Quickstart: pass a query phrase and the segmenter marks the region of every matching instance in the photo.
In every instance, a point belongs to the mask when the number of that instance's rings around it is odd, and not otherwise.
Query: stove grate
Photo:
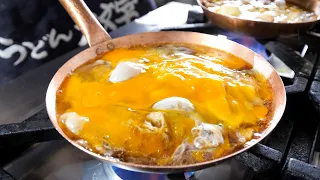
[[[247,173],[248,179],[280,178],[282,165],[285,164],[284,170],[282,171],[284,179],[294,174],[303,175],[307,172],[312,173],[311,177],[316,177],[320,173],[311,165],[297,157],[287,157],[287,155],[294,154],[294,151],[289,150],[293,141],[298,143],[297,138],[291,137],[297,134],[296,131],[297,126],[296,119],[292,114],[295,109],[289,106],[279,124],[271,134],[266,139],[259,143],[248,151],[242,153],[234,158],[251,169]],[[0,125],[0,152],[5,149],[8,153],[11,147],[59,139],[62,139],[52,125],[44,108],[41,111],[21,123],[13,124]],[[259,39],[258,41],[262,43],[268,52],[274,54],[295,72],[294,79],[289,79],[283,78],[288,96],[289,100],[304,93],[309,84],[308,79],[312,76],[314,60],[310,61],[307,58],[299,56],[292,47],[278,41],[280,39]],[[198,18],[199,14],[190,16],[193,23],[180,26],[162,29],[162,31],[173,30],[199,32],[216,35],[226,33],[214,25],[206,23],[205,18]],[[310,97],[320,110],[320,69],[318,65],[317,74],[313,82],[309,93]],[[0,170],[0,179],[15,179],[3,170]],[[178,175],[168,175],[166,179],[183,179],[182,174]],[[125,29],[130,30],[136,28],[130,28],[133,24],[128,24]],[[308,156],[309,152],[303,151],[303,157]],[[290,101],[291,106],[296,106],[295,101]],[[141,32],[149,29],[147,28],[142,28]],[[307,150],[311,148],[309,142]],[[305,165],[305,168],[301,169],[298,168]],[[120,32],[123,34],[128,34],[128,32]],[[298,37],[292,37],[295,39]]]

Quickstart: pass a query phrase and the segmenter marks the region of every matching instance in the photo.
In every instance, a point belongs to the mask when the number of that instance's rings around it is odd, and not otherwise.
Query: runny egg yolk
[[[67,135],[75,139],[82,139],[87,142],[88,148],[102,155],[111,155],[124,161],[137,162],[145,164],[175,164],[173,155],[178,146],[184,143],[189,145],[190,152],[184,155],[189,156],[196,162],[208,160],[208,155],[212,159],[222,156],[232,151],[237,146],[231,143],[229,133],[239,132],[243,129],[249,127],[256,132],[263,130],[263,124],[266,124],[272,101],[272,92],[268,83],[261,74],[251,70],[251,66],[243,60],[232,55],[212,48],[202,46],[186,44],[177,44],[173,45],[163,44],[162,45],[142,46],[130,48],[116,49],[106,53],[98,63],[92,62],[77,69],[64,81],[57,94],[57,117],[67,112],[75,112],[78,116],[85,117],[87,121],[83,125],[81,131],[76,134],[71,132],[61,120],[60,125]],[[211,124],[219,127],[224,140],[216,143],[214,148],[197,149],[193,144],[197,134],[193,134],[193,128],[199,125],[199,123]],[[120,82],[110,82],[110,76],[121,62],[135,63],[141,67],[141,71]],[[156,109],[152,108],[155,103],[170,97],[178,97],[188,100],[195,108],[191,111],[172,109]],[[152,112],[157,112],[155,117],[162,120],[157,122],[149,119]]]

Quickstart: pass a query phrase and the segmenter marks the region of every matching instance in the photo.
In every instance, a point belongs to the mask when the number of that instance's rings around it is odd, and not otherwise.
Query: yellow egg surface
[[[271,110],[273,92],[265,78],[260,74],[252,70],[251,65],[229,53],[208,47],[190,44],[155,44],[150,45],[116,49],[106,53],[101,58],[93,60],[75,70],[63,83],[57,93],[57,116],[60,125],[67,135],[85,147],[103,156],[112,156],[126,162],[159,165],[172,165],[187,164],[206,161],[224,156],[238,149],[246,142],[254,138],[254,133],[258,133],[265,129]],[[155,108],[156,103],[172,97],[177,97],[189,102],[188,107],[180,102],[172,109],[175,98],[171,99],[167,109]],[[128,62],[134,66],[123,67],[119,64]]]

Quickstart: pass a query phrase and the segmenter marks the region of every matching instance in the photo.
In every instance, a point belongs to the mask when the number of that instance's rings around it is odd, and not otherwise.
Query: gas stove
[[[44,97],[47,86],[51,78],[57,69],[71,57],[85,48],[79,48],[48,63],[16,79],[0,89],[0,146],[1,160],[0,179],[12,180],[17,179],[34,179],[59,180],[72,179],[95,180],[148,179],[157,180],[186,179],[190,180],[221,179],[320,179],[320,136],[319,132],[320,128],[319,118],[320,106],[320,64],[319,57],[320,49],[317,45],[320,40],[320,31],[316,27],[310,32],[297,35],[283,36],[272,39],[258,39],[235,33],[225,31],[207,22],[199,7],[178,3],[170,3],[111,33],[112,38],[130,34],[151,31],[188,31],[205,33],[232,40],[241,44],[264,56],[275,68],[284,82],[287,94],[287,106],[284,114],[280,122],[270,135],[254,147],[216,166],[198,171],[178,174],[155,174],[141,173],[120,169],[95,159],[77,149],[65,141],[52,126],[44,107]],[[171,15],[168,20],[156,18],[164,12]],[[180,16],[174,16],[176,12]]]

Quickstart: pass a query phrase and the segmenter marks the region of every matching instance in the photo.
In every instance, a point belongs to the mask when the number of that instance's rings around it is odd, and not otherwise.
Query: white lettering
[[[101,10],[102,8],[102,12],[98,17],[98,19],[102,25],[103,25],[106,30],[111,29],[109,30],[114,30],[118,27],[117,26],[114,22],[111,21],[112,13],[112,11],[114,7],[114,5],[111,1],[110,3],[101,3],[100,6]]]
[[[16,66],[23,62],[27,58],[28,52],[27,48],[31,50],[30,56],[34,59],[40,60],[45,58],[48,56],[48,52],[44,48],[47,41],[49,46],[49,47],[53,49],[57,48],[61,42],[70,42],[73,37],[73,33],[70,29],[67,34],[61,33],[57,33],[56,29],[51,29],[49,34],[45,34],[41,39],[39,39],[37,44],[32,44],[34,43],[28,41],[24,42],[23,41],[21,45],[13,43],[15,42],[11,39],[5,38],[0,37],[0,44],[8,47],[0,51],[0,58],[8,59],[12,57],[15,53],[19,53],[19,58],[15,61],[13,65]],[[100,3],[100,8],[102,9],[102,13],[99,15],[94,14],[106,30],[113,30],[117,29],[117,24],[129,23],[134,18],[139,17],[139,13],[136,11],[135,7],[139,0],[115,0],[115,2],[105,3]],[[82,35],[78,43],[78,46],[83,46],[87,45],[87,39]],[[117,12],[117,18],[112,22],[113,12]],[[79,30],[79,28],[75,25],[75,29]]]
[[[68,31],[68,35],[64,34],[60,33],[62,34],[57,34],[56,30],[55,29],[51,29],[50,33],[49,34],[49,46],[54,49],[58,46],[59,46],[60,42],[61,41],[70,42],[72,38],[73,34],[71,30]]]
[[[18,53],[20,54],[19,58],[15,61],[13,65],[16,66],[20,64],[20,63],[24,61],[27,56],[27,51],[24,46],[14,44],[7,48],[3,50],[0,50],[0,57],[3,58],[7,59],[11,58],[13,54]]]
[[[87,40],[84,35],[81,35],[81,38],[79,42],[78,41],[78,46],[82,47],[83,46],[87,45]],[[80,31],[79,27],[76,25],[75,24],[74,28],[79,31]]]
[[[123,13],[123,15],[115,20],[116,23],[123,23],[127,24],[131,22],[131,19],[139,17],[139,13],[136,11],[135,10],[135,4],[139,3],[138,2],[138,0],[118,0],[120,1],[115,1],[115,11],[118,13]]]
[[[31,57],[38,60],[41,59],[42,59],[48,56],[48,55],[47,51],[43,50],[42,52],[37,52],[42,48],[43,48],[45,44],[43,40],[39,40],[37,46],[34,46],[34,44],[30,42],[22,42],[22,45],[30,49],[31,51]]]
[[[24,46],[18,45],[12,45],[15,42],[11,39],[9,39],[0,37],[0,44],[7,46],[11,45],[11,46],[6,48],[7,49],[1,50],[0,51],[0,58],[8,59],[12,57],[13,54],[18,53],[20,54],[18,59],[14,62],[14,66],[16,66],[20,64],[20,63],[24,61],[27,56],[27,51]]]
[[[0,37],[0,44],[8,46],[13,44],[13,40],[12,39],[8,39]]]
[[[78,42],[78,46],[82,47],[83,46],[87,45],[88,43],[86,38],[84,38],[86,37],[82,35],[80,41]]]

